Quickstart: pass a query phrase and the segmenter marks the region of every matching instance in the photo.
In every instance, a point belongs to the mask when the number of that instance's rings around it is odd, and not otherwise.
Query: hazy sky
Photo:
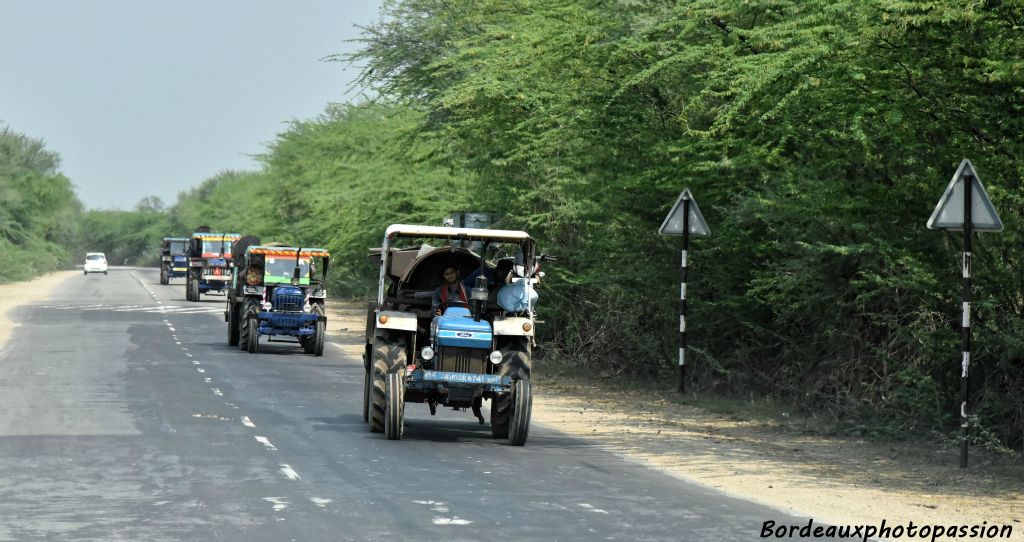
[[[329,102],[355,98],[346,89],[359,70],[345,63],[319,61],[326,55],[354,50],[359,45],[345,42],[361,33],[355,26],[376,21],[381,0],[39,0],[0,0],[0,125],[45,141],[47,148],[62,155],[62,172],[75,183],[81,200],[90,208],[130,208],[144,196],[157,195],[170,205],[179,193],[226,169],[254,169],[256,165],[249,155],[260,153],[290,119],[307,119],[320,113]]]

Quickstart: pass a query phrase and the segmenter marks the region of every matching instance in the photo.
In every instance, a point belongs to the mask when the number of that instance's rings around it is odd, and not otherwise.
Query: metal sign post
[[[687,346],[686,337],[687,285],[689,240],[691,235],[702,237],[710,235],[710,231],[690,191],[687,187],[680,195],[659,229],[659,233],[663,235],[682,235],[682,242],[680,276],[679,327],[679,345],[678,360],[679,374],[678,391],[685,392],[685,354]]]
[[[963,159],[927,224],[929,229],[963,230],[962,273],[963,287],[961,331],[962,338],[960,419],[961,423],[960,452],[960,468],[967,468],[969,419],[967,407],[969,387],[969,375],[971,348],[972,255],[972,236],[974,231],[1001,231],[1003,226],[988,195],[969,160]]]

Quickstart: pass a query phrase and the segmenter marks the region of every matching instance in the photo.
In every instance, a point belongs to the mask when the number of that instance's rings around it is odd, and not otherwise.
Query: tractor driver
[[[252,263],[247,270],[245,276],[246,284],[253,286],[257,286],[263,283],[263,268],[257,263]]]
[[[441,315],[445,309],[447,309],[450,303],[468,304],[468,297],[465,288],[459,279],[460,275],[458,269],[454,266],[447,266],[444,270],[442,275],[443,279],[443,284],[434,290],[432,300],[432,309],[435,315]]]

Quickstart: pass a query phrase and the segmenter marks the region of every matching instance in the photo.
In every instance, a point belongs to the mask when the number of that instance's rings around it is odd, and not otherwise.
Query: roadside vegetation
[[[671,382],[676,357],[679,240],[658,237],[656,229],[683,186],[690,186],[713,232],[692,245],[689,313],[692,375],[699,393],[768,398],[880,435],[956,431],[959,381],[960,237],[926,229],[925,222],[961,158],[972,158],[1007,228],[1003,233],[981,235],[975,244],[974,353],[971,400],[975,439],[992,448],[1021,450],[1024,441],[1024,280],[1017,263],[1023,256],[1024,59],[1018,41],[1024,18],[1024,2],[772,1],[607,2],[394,0],[386,2],[380,23],[366,29],[361,52],[334,60],[361,64],[365,102],[329,106],[319,118],[293,122],[267,149],[258,171],[224,172],[203,182],[166,208],[151,204],[127,213],[85,214],[96,250],[123,251],[130,262],[153,262],[161,235],[185,235],[197,224],[332,250],[334,294],[365,297],[375,274],[365,255],[392,221],[438,224],[452,210],[487,210],[503,214],[498,227],[525,229],[539,239],[541,249],[559,257],[541,291],[545,363],[604,377]]]

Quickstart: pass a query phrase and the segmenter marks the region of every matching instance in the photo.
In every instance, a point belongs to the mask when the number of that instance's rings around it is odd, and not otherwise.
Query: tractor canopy
[[[515,277],[532,278],[535,267],[535,240],[523,231],[470,228],[461,228],[396,224],[388,227],[381,249],[371,249],[371,259],[380,266],[380,278],[378,303],[383,304],[386,297],[405,297],[410,293],[428,291],[439,286],[443,270],[450,266],[455,267],[464,280],[478,274],[493,280],[494,271],[503,260]],[[386,283],[391,280],[391,287]]]
[[[162,241],[162,254],[169,256],[181,256],[186,254],[189,239],[180,237],[165,237]]]
[[[221,258],[228,259],[232,258],[232,247],[234,242],[241,238],[241,235],[236,233],[221,233],[195,232],[191,238],[193,257],[212,258]]]
[[[292,280],[295,276],[295,269],[298,268],[298,285],[322,284],[326,278],[330,255],[327,250],[320,248],[304,248],[281,246],[258,245],[246,247],[245,258],[246,269],[254,266],[259,267],[263,273],[263,283],[267,285],[276,284],[294,284]],[[320,260],[318,273],[316,259]]]

